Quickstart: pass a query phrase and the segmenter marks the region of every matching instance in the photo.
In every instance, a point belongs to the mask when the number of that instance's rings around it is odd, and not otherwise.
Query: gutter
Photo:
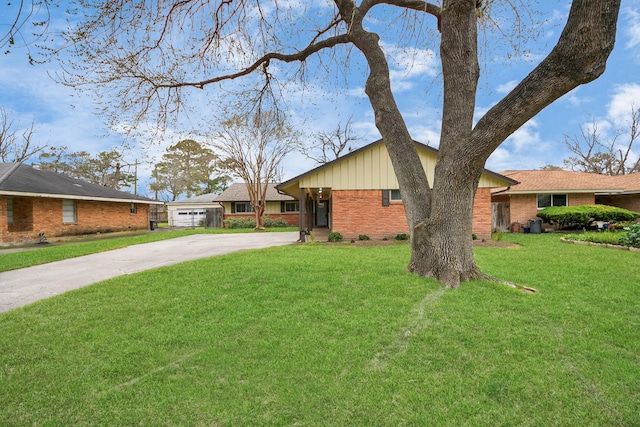
[[[91,201],[101,201],[110,202],[129,203],[162,205],[165,203],[161,201],[138,199],[125,199],[101,197],[85,196],[58,194],[47,194],[26,192],[10,191],[0,191],[0,195],[23,197],[43,198],[64,199],[82,200]]]

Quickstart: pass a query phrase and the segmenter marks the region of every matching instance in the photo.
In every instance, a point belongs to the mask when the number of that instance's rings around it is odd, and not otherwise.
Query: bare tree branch
[[[351,118],[349,118],[343,128],[340,122],[332,132],[319,132],[315,135],[317,139],[317,142],[308,147],[303,148],[303,154],[308,158],[319,164],[325,164],[340,157],[346,150],[350,152],[353,148],[350,144],[361,139],[354,135],[352,127]]]
[[[34,145],[33,141],[33,137],[35,133],[35,123],[32,121],[29,127],[21,131],[16,128],[17,126],[10,114],[4,107],[0,106],[0,160],[3,162],[24,162],[34,155],[48,148],[48,145],[40,146]]]
[[[634,163],[630,163],[634,157],[634,144],[639,137],[640,115],[640,109],[632,106],[628,128],[620,128],[616,129],[613,136],[609,139],[599,130],[599,123],[597,119],[588,125],[581,127],[581,137],[565,135],[564,144],[574,155],[562,161],[566,167],[574,171],[586,172],[609,175],[622,175],[639,172],[640,161],[637,155]],[[620,144],[620,137],[628,137],[626,142]]]

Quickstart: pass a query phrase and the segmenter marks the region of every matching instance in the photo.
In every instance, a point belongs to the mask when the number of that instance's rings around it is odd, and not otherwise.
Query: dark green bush
[[[255,228],[256,224],[255,219],[247,217],[239,217],[235,218],[229,218],[223,221],[226,228],[232,229],[243,228]]]
[[[537,216],[547,223],[556,224],[563,226],[575,225],[585,227],[589,226],[594,221],[603,221],[608,222],[629,221],[640,217],[640,213],[630,211],[625,209],[604,205],[582,205],[580,206],[548,207],[540,211]]]
[[[358,240],[364,241],[365,240],[370,240],[370,237],[368,235],[362,234],[358,236]]]
[[[331,232],[328,236],[328,241],[331,242],[338,242],[342,240],[343,238],[342,234],[338,232]]]
[[[636,223],[630,227],[628,232],[625,236],[620,239],[620,243],[625,246],[637,247],[640,248],[640,223]]]
[[[410,236],[408,234],[404,233],[399,233],[401,234],[397,234],[395,238],[397,240],[409,240]]]

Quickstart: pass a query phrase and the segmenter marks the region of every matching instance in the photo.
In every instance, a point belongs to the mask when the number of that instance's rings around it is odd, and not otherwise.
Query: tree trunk
[[[474,262],[472,237],[473,205],[478,180],[474,177],[467,175],[457,177],[447,182],[446,188],[434,188],[431,209],[431,214],[428,220],[418,223],[413,229],[411,259],[408,269],[417,274],[438,279],[448,287],[458,287],[460,282],[484,277]],[[458,173],[451,173],[452,178]]]
[[[430,216],[428,220],[415,226],[411,262],[408,269],[419,274],[436,278],[450,287],[457,287],[460,282],[476,278],[480,274],[473,257],[472,234],[473,206],[476,189],[483,167],[483,163],[473,162],[463,148],[463,142],[469,140],[472,132],[479,67],[477,55],[477,29],[476,2],[467,0],[451,0],[445,3],[440,20],[442,31],[440,52],[444,87],[443,118],[439,154],[435,169],[434,183]]]
[[[255,229],[260,230],[264,229],[263,214],[264,216],[264,204],[256,206],[254,209],[255,215],[256,225]]]

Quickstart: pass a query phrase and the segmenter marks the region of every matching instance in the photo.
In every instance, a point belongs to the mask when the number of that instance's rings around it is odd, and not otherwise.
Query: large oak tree
[[[96,85],[109,89],[112,97],[123,101],[119,107],[135,112],[137,119],[145,118],[152,111],[159,111],[161,116],[178,111],[186,88],[212,89],[228,87],[242,78],[247,84],[256,83],[256,99],[273,93],[276,71],[295,66],[306,72],[315,57],[324,55],[322,65],[327,65],[341,48],[349,51],[334,68],[346,67],[358,53],[368,66],[365,89],[375,115],[375,123],[385,142],[397,176],[412,237],[412,253],[409,269],[421,275],[434,277],[454,288],[462,281],[484,277],[474,262],[471,236],[473,200],[485,162],[491,153],[510,135],[548,105],[576,87],[594,80],[604,72],[606,61],[614,45],[620,0],[574,0],[562,33],[550,53],[509,93],[474,124],[475,105],[480,69],[478,55],[479,24],[491,13],[491,5],[511,7],[515,15],[526,15],[527,2],[513,1],[444,0],[437,2],[414,0],[335,0],[315,8],[302,2],[255,0],[218,1],[196,0],[141,2],[80,0],[88,19],[71,36],[81,62],[66,82],[75,86]],[[432,34],[437,38],[443,85],[442,122],[438,156],[433,183],[428,181],[391,87],[390,68],[380,37],[365,20],[379,7],[393,8],[404,13],[387,25],[404,27],[407,34],[414,32],[414,45],[421,48]],[[415,30],[427,24],[438,31],[429,32]]]

